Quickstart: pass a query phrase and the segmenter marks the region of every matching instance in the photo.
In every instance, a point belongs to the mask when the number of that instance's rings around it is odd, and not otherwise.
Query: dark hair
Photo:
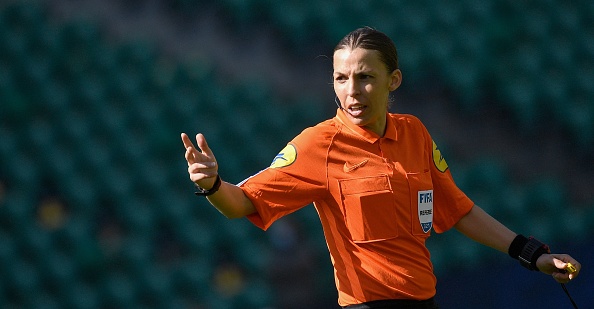
[[[341,49],[348,48],[352,50],[357,48],[361,48],[371,50],[377,50],[380,54],[380,58],[387,68],[389,74],[398,68],[398,59],[396,47],[391,39],[385,34],[371,27],[364,27],[355,30],[346,35],[335,47],[334,52]]]

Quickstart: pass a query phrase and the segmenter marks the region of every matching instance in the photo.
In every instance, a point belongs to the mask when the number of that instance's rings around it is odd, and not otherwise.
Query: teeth
[[[349,108],[354,111],[362,110],[363,108],[363,106],[356,106]]]

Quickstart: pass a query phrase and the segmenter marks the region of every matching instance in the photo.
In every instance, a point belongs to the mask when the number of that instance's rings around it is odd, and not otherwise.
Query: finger
[[[571,262],[575,269],[576,269],[575,274],[578,274],[579,273],[581,269],[581,265],[578,261],[574,260]]]
[[[578,276],[579,272],[581,268],[581,264],[574,259],[568,255],[555,255],[553,260],[554,266],[559,270],[555,272],[554,271],[553,276],[555,280],[561,283],[566,283]],[[569,263],[571,263],[571,268],[569,264]]]
[[[185,148],[186,148],[185,157],[188,164],[189,165],[195,162],[196,160],[196,153],[198,152],[195,148],[187,134],[183,133],[181,133],[181,138]]]
[[[217,177],[217,170],[213,168],[213,162],[201,162],[199,163],[195,163],[188,166],[188,172],[192,181],[196,181],[208,178]]]
[[[554,257],[553,260],[554,266],[558,269],[563,270],[567,267],[567,263],[561,259],[557,258],[559,257]]]
[[[214,172],[218,171],[215,169],[216,165],[216,162],[207,161],[203,161],[201,162],[197,162],[190,165],[189,165],[188,169],[190,172],[199,173],[205,173]]]
[[[184,147],[185,148],[187,149],[189,147],[194,147],[194,146],[188,135],[185,133],[181,133],[181,137]]]
[[[204,163],[208,162],[208,164],[213,164],[213,168],[214,167],[216,166],[216,162],[214,162],[209,158],[194,148],[189,146],[186,150],[185,156],[187,161],[188,161],[188,164],[191,164],[199,162],[204,162]]]
[[[200,149],[202,153],[209,157],[214,158],[214,155],[212,151],[209,147],[207,143],[206,139],[203,134],[199,133],[196,136],[196,140],[197,144]]]
[[[185,157],[189,165],[193,164],[199,160],[198,157],[200,154],[195,148],[190,146],[186,148]]]
[[[553,257],[553,262],[556,268],[560,269],[561,270],[568,271],[569,273],[574,272],[578,272],[581,268],[581,264],[570,256],[566,254],[554,254]]]
[[[568,283],[571,279],[569,275],[558,272],[554,273],[552,275],[555,281],[556,281],[559,283]]]
[[[579,275],[581,268],[581,264],[575,260],[572,259],[572,261],[567,263],[571,263],[573,267],[573,271],[568,271],[569,275],[569,279],[572,280]],[[568,269],[569,265],[566,265],[565,269]]]

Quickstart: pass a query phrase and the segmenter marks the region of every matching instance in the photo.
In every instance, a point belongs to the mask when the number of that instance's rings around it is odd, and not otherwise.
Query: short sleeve
[[[426,148],[430,156],[431,161],[429,165],[434,189],[434,230],[439,233],[445,232],[451,228],[464,216],[473,208],[474,202],[456,185],[446,160],[441,153],[437,144],[432,138],[424,126],[423,127],[425,134]]]
[[[257,174],[249,178],[239,185],[255,207],[258,212],[248,216],[249,220],[257,226],[265,230],[275,221],[310,204],[327,192],[326,163],[326,147],[320,137],[313,128],[309,128],[294,139],[275,157],[269,167]]]

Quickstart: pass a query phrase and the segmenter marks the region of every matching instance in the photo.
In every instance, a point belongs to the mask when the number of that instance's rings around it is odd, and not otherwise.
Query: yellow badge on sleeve
[[[276,155],[270,166],[270,168],[280,168],[288,166],[295,162],[297,156],[297,152],[295,147],[291,144],[289,144],[277,155]]]
[[[448,165],[440,151],[437,147],[436,143],[433,140],[433,151],[432,156],[433,154],[433,160],[436,167],[439,171],[443,173],[448,169]]]

